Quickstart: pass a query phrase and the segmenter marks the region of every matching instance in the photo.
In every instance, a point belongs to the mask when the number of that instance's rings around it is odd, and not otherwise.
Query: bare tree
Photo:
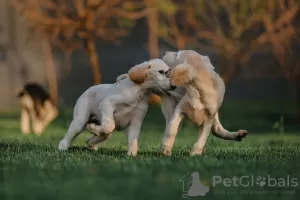
[[[14,0],[13,4],[18,12],[28,20],[30,27],[37,31],[42,41],[42,47],[46,61],[45,62],[45,66],[47,74],[49,89],[50,96],[53,102],[56,104],[58,103],[58,97],[57,78],[56,69],[53,58],[53,54],[52,49],[49,38],[53,34],[49,30],[47,25],[51,24],[51,19],[45,15],[37,0],[32,0],[24,1]]]
[[[85,49],[88,51],[89,59],[93,74],[93,80],[94,84],[100,83],[100,74],[98,66],[98,59],[96,51],[95,43],[95,39],[98,37],[105,40],[114,41],[119,37],[123,36],[128,33],[129,29],[133,26],[134,20],[138,19],[147,15],[148,9],[141,10],[141,6],[138,4],[136,4],[129,0],[122,1],[120,0],[86,0],[76,1],[74,0],[75,10],[76,10],[75,14],[74,19],[79,22],[75,26],[78,31],[78,36],[83,39]]]
[[[289,7],[289,10],[278,10],[278,3],[282,3],[285,1],[277,0],[265,0],[267,1],[253,0],[249,1],[245,0],[213,0],[209,1],[199,0],[190,1],[188,12],[189,16],[186,22],[194,29],[192,38],[196,39],[190,42],[194,44],[205,44],[210,47],[213,47],[225,60],[225,64],[221,69],[221,74],[226,84],[234,75],[238,74],[255,52],[263,48],[268,46],[270,33],[270,27],[277,27],[272,31],[277,31],[278,27],[281,27],[280,31],[284,36],[283,40],[290,38],[290,28],[282,28],[280,24],[284,21],[288,22],[292,21],[298,7]],[[292,2],[293,0],[288,1]]]
[[[158,36],[170,45],[175,48],[179,50],[184,50],[191,36],[190,33],[190,28],[186,22],[189,16],[189,7],[190,1],[183,1],[169,0],[164,1],[157,1],[157,5],[159,13]]]
[[[147,17],[148,33],[148,49],[150,57],[151,58],[157,58],[159,55],[158,35],[158,16],[157,1],[155,0],[144,0],[146,6],[149,10]]]
[[[263,22],[266,28],[266,32],[264,36],[259,39],[271,45],[272,51],[275,56],[279,62],[283,76],[288,80],[295,86],[296,90],[296,101],[298,105],[297,114],[300,121],[300,65],[299,67],[300,60],[299,56],[300,34],[299,14],[300,2],[296,0],[291,0],[287,1],[281,0],[277,4],[273,3],[270,7],[273,11],[273,15],[266,15]]]
[[[43,0],[39,1],[35,0],[14,0],[16,1],[15,5],[18,9],[26,7],[26,11],[22,14],[34,25],[36,29],[41,30],[47,37],[51,43],[57,45],[63,49],[68,57],[72,52],[73,50],[81,46],[85,49],[88,55],[90,65],[93,76],[93,83],[98,85],[101,81],[97,52],[95,44],[95,40],[98,38],[105,40],[114,41],[118,38],[127,34],[130,29],[134,24],[134,20],[146,16],[148,11],[147,9],[143,9],[139,4],[132,3],[131,0],[60,0],[62,1]]]

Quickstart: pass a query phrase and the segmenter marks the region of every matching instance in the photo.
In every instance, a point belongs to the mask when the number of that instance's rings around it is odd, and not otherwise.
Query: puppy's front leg
[[[30,120],[29,111],[27,109],[23,108],[22,108],[21,112],[20,123],[20,128],[22,133],[26,135],[30,133]]]
[[[208,119],[204,121],[203,126],[204,127],[200,127],[199,130],[198,137],[195,143],[191,152],[191,155],[198,155],[202,154],[203,150],[212,127],[214,119]]]
[[[128,153],[126,153],[130,156],[135,156],[137,155],[138,147],[138,139],[143,121],[148,108],[148,104],[146,102],[141,102],[133,113],[133,117],[130,123],[130,126],[128,132]]]
[[[110,100],[106,100],[100,104],[99,107],[99,112],[101,112],[101,117],[97,116],[99,117],[97,118],[101,118],[101,124],[99,125],[92,123],[86,125],[86,129],[91,133],[96,135],[99,136],[102,134],[109,134],[113,132],[115,128],[115,122],[113,116],[113,115],[115,108],[114,104]]]
[[[171,151],[175,141],[175,138],[178,132],[178,128],[183,118],[183,116],[181,113],[179,109],[176,109],[172,117],[172,118],[167,126],[162,143],[161,150],[161,152],[165,155],[171,155]]]

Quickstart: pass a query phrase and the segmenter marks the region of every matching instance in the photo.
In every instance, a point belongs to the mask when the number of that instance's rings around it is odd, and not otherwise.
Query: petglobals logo
[[[299,183],[298,182],[298,178],[288,176],[287,174],[285,177],[273,177],[269,175],[265,176],[244,175],[239,177],[235,176],[231,177],[213,176],[212,179],[212,186],[215,187],[218,185],[222,185],[226,187],[254,187],[258,186],[263,187],[298,187]]]

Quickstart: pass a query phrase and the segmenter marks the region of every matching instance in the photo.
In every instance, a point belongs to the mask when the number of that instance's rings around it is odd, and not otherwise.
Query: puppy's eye
[[[166,73],[162,70],[157,71],[161,74],[162,74]]]

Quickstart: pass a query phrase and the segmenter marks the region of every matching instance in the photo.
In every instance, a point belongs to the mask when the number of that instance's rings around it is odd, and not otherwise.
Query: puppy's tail
[[[212,129],[212,134],[217,137],[225,140],[235,140],[236,134],[235,136],[235,132],[231,132],[227,130],[224,128],[223,127],[221,123],[220,124],[219,116],[218,112],[215,114],[214,121]]]
[[[127,72],[126,74],[122,74],[117,77],[116,80],[116,85],[118,86],[120,81],[123,79],[127,78],[128,76]]]

